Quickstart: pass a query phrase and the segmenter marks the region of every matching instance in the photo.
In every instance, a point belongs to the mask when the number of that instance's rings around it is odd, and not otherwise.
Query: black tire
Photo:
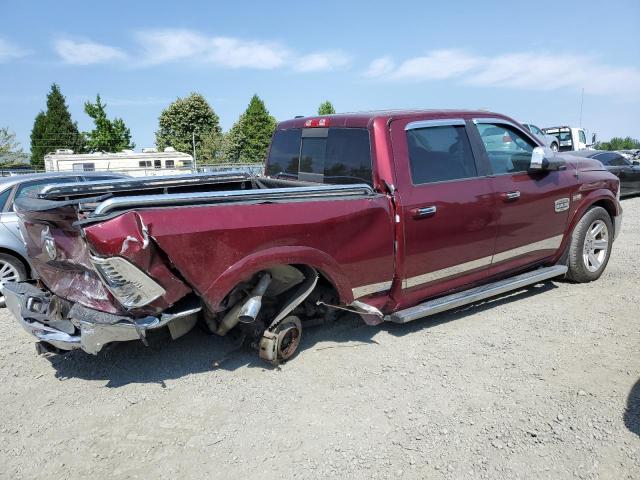
[[[575,282],[582,283],[590,282],[598,279],[605,269],[610,257],[614,234],[612,222],[608,213],[603,207],[591,207],[579,221],[573,231],[569,248],[567,262],[568,269],[567,278]]]
[[[0,308],[5,307],[6,306],[4,294],[2,292],[2,285],[6,282],[5,278],[17,282],[23,281],[27,279],[27,275],[25,267],[21,260],[9,254],[4,253],[0,253]],[[10,276],[6,274],[10,272]]]
[[[558,152],[559,148],[558,149],[558,144],[554,143],[552,143],[550,147],[552,151],[557,152]]]

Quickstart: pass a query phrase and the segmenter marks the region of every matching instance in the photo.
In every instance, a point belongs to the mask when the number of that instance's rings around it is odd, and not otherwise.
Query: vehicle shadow
[[[626,427],[633,433],[640,437],[640,378],[632,388],[628,396],[624,416],[624,422]]]
[[[137,383],[154,383],[166,388],[165,382],[185,376],[210,371],[234,371],[241,368],[277,369],[282,367],[272,366],[259,358],[257,351],[242,343],[242,339],[232,335],[221,337],[204,333],[202,329],[196,327],[184,337],[168,343],[159,348],[145,347],[140,341],[115,344],[94,357],[78,350],[62,355],[44,355],[55,370],[55,377],[61,380],[72,378],[107,381],[105,387],[114,388]],[[403,325],[384,323],[377,326],[366,326],[358,315],[348,313],[339,317],[335,323],[308,328],[304,330],[299,352],[312,350],[320,343],[329,341],[329,345],[317,346],[318,350],[333,348],[347,348],[376,343],[374,336],[382,330],[396,336],[404,336],[426,328],[437,326],[463,317],[471,313],[476,313],[557,288],[552,282],[546,282],[451,311],[432,316]]]

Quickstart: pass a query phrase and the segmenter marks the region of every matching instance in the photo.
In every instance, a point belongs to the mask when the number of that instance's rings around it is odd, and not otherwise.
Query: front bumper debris
[[[171,325],[173,322],[190,319],[195,323],[195,315],[201,310],[200,306],[193,305],[172,313],[162,313],[159,317],[151,316],[136,318],[114,315],[87,308],[75,303],[63,318],[50,293],[26,282],[4,284],[3,289],[6,305],[23,329],[45,344],[54,348],[48,350],[61,350],[66,351],[81,349],[90,354],[97,354],[107,343],[140,340],[146,344],[146,335],[148,331]]]

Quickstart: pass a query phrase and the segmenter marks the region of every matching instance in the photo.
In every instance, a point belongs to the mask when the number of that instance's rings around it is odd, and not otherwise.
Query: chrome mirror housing
[[[533,150],[531,155],[530,166],[529,168],[532,170],[541,170],[545,169],[545,150],[541,147],[535,147]]]
[[[565,160],[550,149],[546,149],[542,147],[535,147],[532,152],[529,169],[531,171],[541,171],[562,170],[567,167]]]

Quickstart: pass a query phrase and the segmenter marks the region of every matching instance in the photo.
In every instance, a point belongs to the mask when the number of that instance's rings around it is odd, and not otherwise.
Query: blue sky
[[[12,128],[26,151],[35,114],[45,107],[45,96],[52,82],[58,82],[82,131],[92,128],[82,104],[100,92],[110,115],[122,117],[131,130],[138,148],[153,145],[159,112],[173,100],[192,91],[203,93],[220,117],[223,128],[229,129],[255,92],[264,99],[271,113],[280,120],[297,115],[314,114],[320,101],[331,99],[338,111],[392,108],[489,108],[541,126],[579,123],[581,88],[585,88],[583,125],[603,139],[616,135],[640,137],[640,1],[521,2],[473,1],[440,2],[414,1],[377,2],[324,0],[317,2],[237,2],[66,1],[48,2],[0,0],[0,125]]]

